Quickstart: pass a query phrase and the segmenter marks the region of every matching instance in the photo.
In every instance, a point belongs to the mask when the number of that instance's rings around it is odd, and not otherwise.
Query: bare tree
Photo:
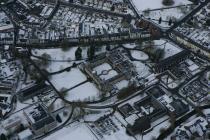
[[[162,3],[162,4],[166,6],[170,6],[174,4],[174,0],[163,0]]]

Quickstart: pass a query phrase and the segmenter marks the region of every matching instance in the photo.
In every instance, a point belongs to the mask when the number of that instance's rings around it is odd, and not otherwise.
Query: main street
[[[152,34],[150,32],[141,30],[135,30],[131,32],[125,32],[109,34],[97,35],[83,37],[73,38],[66,38],[55,40],[39,40],[36,42],[30,42],[30,38],[27,42],[17,42],[16,45],[18,47],[37,48],[41,49],[52,48],[56,48],[63,47],[62,45],[64,41],[69,47],[75,46],[82,45],[82,46],[94,44],[96,45],[113,44],[131,43],[137,41],[144,41],[148,40],[157,39],[161,37],[159,36],[152,36]]]

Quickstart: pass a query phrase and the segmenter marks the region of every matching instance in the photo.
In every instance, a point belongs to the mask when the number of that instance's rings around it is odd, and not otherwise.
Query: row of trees
[[[149,49],[149,47],[145,49],[145,51],[149,56],[152,62],[157,63],[164,57],[165,53],[164,49],[159,48],[155,48],[151,47]]]
[[[171,18],[170,18],[168,22],[168,25],[171,26],[173,22]],[[162,17],[160,17],[158,21],[159,24],[163,23],[162,22]]]
[[[164,53],[164,49],[154,48],[149,47],[145,50],[146,52],[147,53],[148,53],[150,57],[153,62],[159,62],[162,57],[163,59]],[[89,60],[92,60],[95,56],[96,49],[95,46],[90,46],[87,51],[87,55]],[[75,56],[76,60],[81,60],[82,58],[82,51],[81,47],[78,47],[76,51],[75,52]],[[109,51],[111,50],[111,47],[108,45],[107,44],[106,50]]]
[[[138,90],[140,89],[136,88],[134,84],[129,85],[128,87],[121,89],[117,96],[118,99],[120,100],[124,99],[133,94]]]
[[[92,60],[94,58],[95,54],[95,46],[90,46],[87,51],[87,55],[89,60]],[[81,60],[82,58],[82,51],[81,47],[78,47],[76,51],[75,52],[75,56],[76,60]]]
[[[87,51],[87,56],[89,60],[92,60],[95,56],[96,49],[95,45],[93,45],[89,47]],[[81,47],[78,47],[76,51],[75,52],[75,56],[76,60],[81,60],[82,58],[82,51]],[[109,45],[106,46],[106,51],[110,51],[111,50],[111,46]]]

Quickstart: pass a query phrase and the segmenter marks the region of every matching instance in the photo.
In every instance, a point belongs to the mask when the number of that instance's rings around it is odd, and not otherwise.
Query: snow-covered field
[[[149,59],[149,56],[145,53],[141,51],[135,50],[131,50],[131,56],[135,59],[144,61]]]
[[[105,138],[103,139],[108,140],[135,140],[133,137],[126,135],[126,131],[122,126],[121,129],[115,133],[114,133],[110,135],[106,135],[104,136]]]
[[[59,48],[53,49],[36,49],[32,50],[32,54],[36,56],[40,56],[40,58],[43,54],[47,54],[51,56],[50,60],[56,60],[54,61],[50,61],[50,63],[48,67],[46,69],[47,71],[52,72],[58,71],[67,67],[71,66],[72,64],[75,60],[75,51],[76,51],[78,47],[73,47],[68,50],[64,51],[63,50]],[[82,48],[82,54],[83,58],[87,58],[87,50],[86,48]]]
[[[165,121],[159,124],[155,127],[153,129],[150,133],[147,133],[147,134],[143,136],[143,140],[150,140],[155,139],[160,135],[161,131],[159,130],[163,129],[167,129],[170,125],[170,123],[167,119],[167,121]]]
[[[80,85],[80,86],[73,89],[68,92],[65,98],[70,101],[79,101],[77,100],[83,101],[89,99],[94,99],[98,97],[99,95],[99,91],[96,87],[95,84],[88,82],[87,83]]]
[[[179,19],[186,14],[181,10],[181,8],[170,8],[172,9],[167,9],[154,11],[150,11],[147,17],[149,17],[156,23],[163,27],[170,27],[169,22],[168,22],[171,18],[173,22],[174,22]],[[159,20],[160,16],[162,18],[162,22],[159,24]],[[184,8],[187,12],[188,10],[184,7],[183,6],[182,10]]]
[[[123,80],[115,84],[118,89],[120,90],[124,88],[128,87],[129,81],[127,80]]]
[[[109,108],[105,108],[107,109],[92,110],[92,109],[86,111],[91,113],[88,113],[83,117],[84,121],[89,122],[94,122],[103,117],[104,116],[108,115],[113,112],[113,109]]]
[[[137,61],[133,61],[133,63],[135,67],[138,74],[142,77],[148,77],[146,76],[150,75],[149,69],[148,65],[147,67],[144,63]]]
[[[60,130],[45,138],[42,140],[97,140],[93,135],[86,125],[82,124],[78,124],[78,125],[70,127],[66,127]]]
[[[78,47],[71,47],[73,48],[68,49],[70,50],[64,51],[61,49],[60,48],[56,49],[37,49],[33,50],[33,54],[39,56],[40,56],[45,53],[49,54],[51,57],[51,59],[56,60],[75,60],[75,52],[77,48]]]
[[[99,74],[100,75],[103,71],[107,71],[111,69],[112,69],[111,65],[108,64],[108,63],[104,63],[100,65],[95,67],[93,70],[97,72],[97,74]]]
[[[51,76],[51,79],[50,80],[58,90],[62,90],[60,89],[65,88],[67,89],[72,87],[80,83],[85,81],[87,79],[86,76],[78,69],[74,68],[69,72],[62,72],[62,73]]]
[[[10,21],[10,20],[4,12],[0,11],[0,30],[5,30],[13,28],[13,26],[11,22]],[[9,21],[9,24],[6,23]]]
[[[107,63],[104,63],[100,65],[95,67],[93,70],[94,71],[98,74],[101,79],[106,80],[113,78],[113,77],[118,75],[118,73],[114,70],[112,69],[111,65]]]
[[[156,40],[154,41],[155,45],[159,45],[154,47],[162,49],[164,49],[164,53],[165,51],[163,59],[167,58],[176,54],[182,51],[182,49],[177,46],[176,45],[171,43],[172,42],[163,43],[166,41],[162,40]]]
[[[106,80],[110,79],[118,75],[118,73],[114,70],[109,70],[111,71],[107,71],[107,74],[103,74],[99,76],[101,79]]]
[[[139,13],[144,15],[147,18],[151,18],[153,22],[157,23],[158,24],[160,16],[162,19],[162,23],[161,21],[160,26],[164,27],[165,28],[169,27],[174,24],[169,25],[168,21],[169,21],[171,18],[173,23],[174,22],[178,19],[179,19],[183,16],[189,11],[189,6],[188,8],[182,6],[184,5],[192,4],[190,1],[186,0],[174,0],[174,4],[170,6],[165,6],[162,4],[162,0],[132,0],[136,8],[139,12]],[[169,8],[171,9],[167,9],[157,10],[161,8]],[[146,11],[148,10],[152,10],[154,9],[158,9],[154,11]],[[183,7],[175,7],[177,6],[181,6]],[[170,8],[170,7],[174,7],[175,8]],[[144,11],[146,12],[143,12]]]
[[[143,11],[149,9],[156,9],[166,7],[168,6],[164,6],[162,3],[162,0],[132,0],[134,4],[139,11]],[[176,6],[190,4],[191,2],[187,0],[174,0],[174,4],[171,6]]]

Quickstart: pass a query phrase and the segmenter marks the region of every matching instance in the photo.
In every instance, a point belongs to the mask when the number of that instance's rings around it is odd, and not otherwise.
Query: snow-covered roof
[[[33,135],[30,129],[25,129],[27,130],[22,131],[19,133],[18,134],[19,139],[22,140],[26,139],[27,138],[32,136]]]

